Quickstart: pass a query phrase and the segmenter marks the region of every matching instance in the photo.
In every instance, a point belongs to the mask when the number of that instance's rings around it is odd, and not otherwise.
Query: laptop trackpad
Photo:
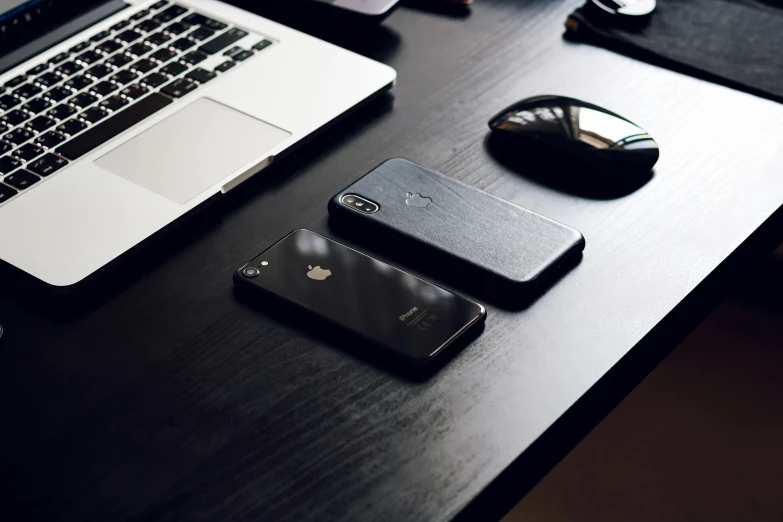
[[[224,105],[207,98],[201,98],[100,158],[95,163],[102,168],[178,203],[184,204],[257,158],[263,159],[264,153],[290,136],[288,132]]]

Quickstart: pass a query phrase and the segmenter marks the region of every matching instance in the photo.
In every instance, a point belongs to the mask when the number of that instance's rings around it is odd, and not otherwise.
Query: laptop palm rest
[[[184,204],[233,173],[249,164],[256,158],[263,158],[264,153],[288,138],[290,133],[232,108],[207,98],[201,98],[98,159],[95,163],[102,168],[177,203]]]

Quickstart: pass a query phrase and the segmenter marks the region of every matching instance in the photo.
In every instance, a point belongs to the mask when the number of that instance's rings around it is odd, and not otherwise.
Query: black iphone
[[[342,327],[371,342],[365,349],[372,349],[372,345],[383,347],[414,366],[430,361],[474,327],[485,321],[486,313],[483,306],[311,231],[298,230],[291,233],[246,264],[235,273],[234,280],[237,285],[276,296]]]
[[[388,255],[403,257],[417,267],[428,265],[424,270],[436,272],[442,280],[449,273],[455,285],[462,283],[501,293],[532,289],[550,280],[559,273],[559,268],[580,257],[586,243],[581,233],[570,227],[469,186],[407,160],[395,158],[386,161],[332,198],[329,204],[330,222],[334,222],[337,230],[360,241],[372,241]]]

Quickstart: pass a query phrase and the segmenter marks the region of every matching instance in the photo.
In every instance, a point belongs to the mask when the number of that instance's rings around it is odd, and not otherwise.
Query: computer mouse
[[[656,0],[590,0],[589,5],[593,6],[608,14],[616,16],[620,18],[635,18],[649,16],[656,8]]]
[[[489,127],[501,140],[506,153],[514,154],[516,150],[521,155],[545,155],[569,156],[577,169],[581,165],[603,181],[613,179],[629,181],[634,177],[649,177],[651,170],[659,158],[659,148],[654,139],[643,129],[622,116],[601,107],[577,99],[554,95],[545,95],[524,99],[503,110],[489,121]]]

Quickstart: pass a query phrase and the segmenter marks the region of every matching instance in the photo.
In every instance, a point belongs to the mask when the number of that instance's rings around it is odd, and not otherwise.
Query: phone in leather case
[[[362,243],[370,242],[394,258],[401,256],[409,263],[437,275],[443,273],[452,284],[461,288],[463,283],[496,293],[524,293],[551,281],[569,261],[579,258],[585,244],[582,234],[572,228],[474,188],[405,159],[395,158],[386,161],[332,198],[329,204],[330,224],[334,223],[338,231]]]

